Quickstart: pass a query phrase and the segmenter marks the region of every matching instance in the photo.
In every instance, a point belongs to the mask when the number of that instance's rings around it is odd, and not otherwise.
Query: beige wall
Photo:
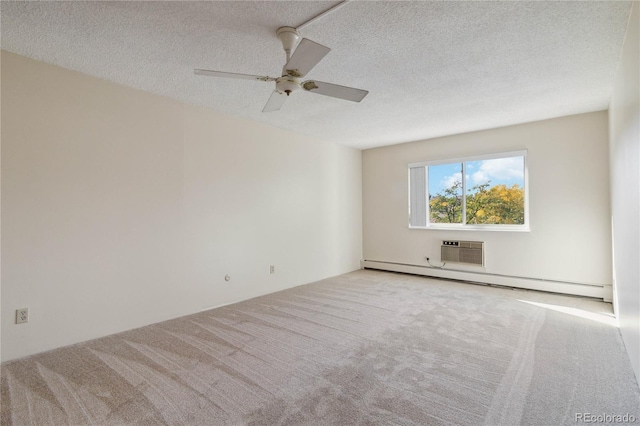
[[[607,135],[607,112],[596,112],[514,126],[374,149],[363,151],[363,259],[426,266],[425,255],[439,265],[441,243],[442,239],[477,240],[485,242],[485,269],[480,272],[598,285],[612,285]],[[407,164],[412,163],[518,150],[528,149],[530,232],[508,232],[429,230],[408,229]]]
[[[361,255],[361,153],[357,150],[314,140],[260,124],[223,115],[3,52],[2,57],[2,355],[3,361],[260,295],[357,269]],[[30,323],[14,325],[15,308],[30,308]],[[276,274],[269,274],[269,265],[275,265]]]
[[[616,313],[619,320],[621,332],[637,378],[640,382],[640,176],[639,172],[640,166],[640,3],[634,2],[609,110],[610,125],[611,196],[614,249],[614,288],[616,296]]]

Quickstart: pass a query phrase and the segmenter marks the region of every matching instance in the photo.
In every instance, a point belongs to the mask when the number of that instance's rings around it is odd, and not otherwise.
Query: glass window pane
[[[429,210],[430,210],[429,219],[430,223],[462,223],[462,163],[453,163],[451,164],[437,165],[428,167]]]
[[[519,225],[524,224],[524,156],[466,162],[466,224],[512,224]]]

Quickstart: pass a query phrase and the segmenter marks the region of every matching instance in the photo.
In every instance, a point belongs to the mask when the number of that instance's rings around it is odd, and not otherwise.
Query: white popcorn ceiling
[[[276,83],[194,76],[193,68],[273,76],[279,76],[286,57],[274,32],[281,26],[298,26],[340,2],[302,1],[148,2],[1,2],[1,44],[5,50],[136,88],[325,140],[362,149],[607,109],[630,11],[631,2],[431,2],[354,1],[303,29],[301,35],[333,49],[306,77],[371,91],[360,104],[303,92],[294,93],[279,112],[261,113]]]

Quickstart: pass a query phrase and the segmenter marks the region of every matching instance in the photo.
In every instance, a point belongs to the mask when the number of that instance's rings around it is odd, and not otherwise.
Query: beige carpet
[[[2,425],[166,424],[177,425],[295,424],[544,425],[576,424],[576,414],[633,416],[640,423],[640,395],[617,328],[588,318],[593,311],[606,313],[595,318],[606,319],[611,305],[590,300],[517,290],[500,289],[377,271],[356,272],[224,307],[2,364]]]

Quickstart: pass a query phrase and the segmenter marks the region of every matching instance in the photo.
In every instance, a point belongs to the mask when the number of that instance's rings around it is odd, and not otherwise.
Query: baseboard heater
[[[542,291],[601,299],[611,303],[613,294],[611,284],[589,284],[560,281],[536,278],[512,276],[483,272],[448,269],[410,264],[371,260],[361,260],[361,268],[366,269],[371,269],[405,273],[479,283],[493,285]]]

